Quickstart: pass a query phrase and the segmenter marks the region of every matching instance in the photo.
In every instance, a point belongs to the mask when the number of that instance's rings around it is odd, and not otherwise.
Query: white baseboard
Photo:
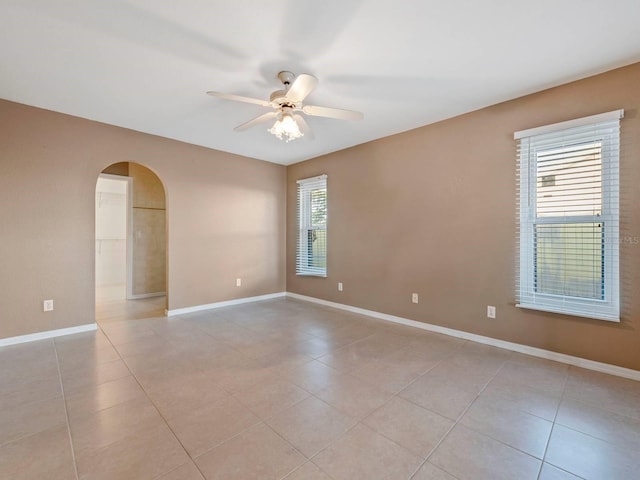
[[[258,296],[241,298],[232,300],[194,306],[170,310],[166,310],[165,313],[168,316],[172,316],[197,312],[205,310],[213,309],[230,306],[266,300],[285,297],[287,292],[279,292],[277,293]]]
[[[591,370],[639,381],[640,381],[640,371],[608,364],[528,346],[448,328],[391,315],[307,296],[294,293],[287,292],[286,296],[292,298],[315,303],[371,317],[443,334],[513,351],[537,357],[555,361]]]
[[[142,299],[147,298],[163,296],[167,295],[166,294],[166,292],[154,292],[156,293],[139,294],[131,295],[126,298],[129,300]]]
[[[78,326],[41,332],[19,336],[0,339],[0,347],[24,343],[63,336],[72,334],[98,330],[97,329],[97,324],[95,323]]]

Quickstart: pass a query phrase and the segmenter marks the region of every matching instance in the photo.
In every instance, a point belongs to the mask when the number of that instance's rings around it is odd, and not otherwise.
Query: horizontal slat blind
[[[618,264],[619,182],[619,117],[613,111],[608,120],[598,116],[599,123],[548,131],[530,136],[520,136],[518,143],[518,230],[519,266],[517,292],[517,304],[522,307],[615,321],[619,321],[619,268]]]
[[[327,175],[321,175],[316,177],[298,180],[298,211],[297,220],[298,228],[296,262],[296,274],[301,275],[326,276],[327,232]]]

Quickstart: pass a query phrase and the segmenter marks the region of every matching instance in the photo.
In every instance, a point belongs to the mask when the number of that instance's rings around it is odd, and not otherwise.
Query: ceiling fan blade
[[[302,111],[306,114],[312,116],[317,116],[324,117],[347,120],[362,120],[364,116],[361,112],[354,111],[348,110],[325,107],[309,105],[307,105],[302,108]]]
[[[243,131],[261,123],[263,123],[277,117],[277,112],[268,112],[253,119],[234,128],[235,131]]]
[[[304,100],[310,92],[314,90],[318,82],[317,78],[308,74],[300,74],[295,79],[287,91],[286,96],[288,99],[294,102],[300,102]]]
[[[236,95],[212,91],[208,91],[207,94],[211,96],[217,97],[228,100],[241,102],[255,104],[267,107],[271,106],[270,102],[254,98]]]
[[[302,115],[298,114],[294,114],[293,117],[294,119],[297,123],[301,131],[304,135],[304,137],[310,140],[314,139],[314,135],[308,124]]]

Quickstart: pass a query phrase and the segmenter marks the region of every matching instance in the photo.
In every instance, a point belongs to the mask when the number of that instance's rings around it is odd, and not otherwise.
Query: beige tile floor
[[[100,331],[0,348],[0,479],[156,479],[169,480],[258,479],[321,480],[334,479],[499,480],[640,479],[640,383],[289,299],[279,299],[168,318],[162,316],[164,298],[130,302],[111,302],[97,308]]]

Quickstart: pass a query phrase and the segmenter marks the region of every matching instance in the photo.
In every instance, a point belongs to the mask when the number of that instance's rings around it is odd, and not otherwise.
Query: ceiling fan
[[[297,76],[288,71],[280,71],[277,76],[284,86],[284,90],[277,90],[270,95],[269,101],[231,94],[210,91],[206,94],[228,100],[254,104],[274,109],[235,127],[234,131],[243,131],[262,123],[275,119],[275,123],[268,131],[278,138],[288,142],[306,135],[312,138],[312,133],[303,115],[324,117],[345,120],[361,120],[363,116],[362,112],[303,104],[304,99],[317,87],[318,79],[310,74],[301,74]]]

